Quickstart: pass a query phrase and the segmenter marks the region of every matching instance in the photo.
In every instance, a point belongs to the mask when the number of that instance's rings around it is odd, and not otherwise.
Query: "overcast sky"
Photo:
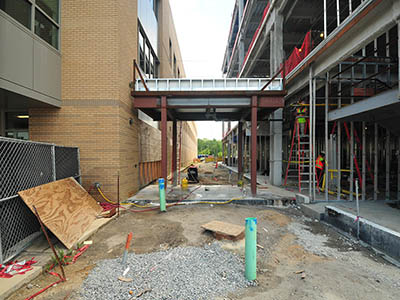
[[[231,19],[234,6],[235,0],[169,0],[171,7],[186,74],[186,78],[222,78],[222,73],[221,69],[229,32]],[[222,135],[222,122],[215,122],[202,121],[197,122],[198,138],[221,139]]]

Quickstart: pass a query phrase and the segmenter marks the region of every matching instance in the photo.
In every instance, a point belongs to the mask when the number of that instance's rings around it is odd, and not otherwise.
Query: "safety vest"
[[[298,123],[304,123],[306,122],[305,115],[307,111],[307,108],[306,107],[300,108],[302,107],[298,108],[297,107],[297,111],[296,109]]]
[[[324,158],[320,155],[319,155],[316,160],[316,168],[321,169],[325,168],[324,167]]]

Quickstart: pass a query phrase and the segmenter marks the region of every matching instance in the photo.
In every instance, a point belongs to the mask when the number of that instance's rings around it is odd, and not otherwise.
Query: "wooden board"
[[[204,229],[213,232],[214,236],[218,239],[223,239],[221,238],[232,240],[239,240],[244,238],[245,227],[237,225],[219,221],[213,221],[206,224],[200,226]]]
[[[19,195],[31,210],[34,212],[33,205],[35,206],[44,225],[69,249],[76,245],[79,239],[82,235],[96,219],[97,216],[102,212],[102,208],[97,203],[75,179],[71,177],[35,187],[24,191],[18,192]]]

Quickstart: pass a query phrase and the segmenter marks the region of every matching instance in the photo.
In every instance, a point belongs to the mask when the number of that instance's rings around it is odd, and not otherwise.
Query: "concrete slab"
[[[250,187],[241,188],[233,185],[190,185],[188,190],[184,191],[179,187],[168,187],[166,196],[168,204],[182,199],[182,203],[192,203],[209,201],[218,202],[224,202],[230,200],[236,204],[265,205],[285,205],[293,201],[296,194],[285,191],[283,192],[274,187],[264,186],[264,189],[259,189],[257,196],[253,197],[251,194]],[[150,185],[141,190],[134,196],[127,200],[134,202],[139,201],[156,204],[159,204],[159,196],[158,185]]]
[[[22,275],[16,275],[11,278],[6,279],[4,278],[0,278],[0,300],[6,299],[9,296],[14,292],[41,274],[43,269],[41,266],[33,266],[33,269]]]
[[[396,260],[400,260],[400,210],[392,207],[382,201],[360,201],[360,239],[364,242],[381,251]],[[342,201],[338,202],[326,202],[300,205],[305,215],[322,220],[336,227],[346,233],[353,236],[357,236],[357,221],[356,203],[348,201]]]
[[[382,201],[360,201],[360,216],[375,223],[395,231],[400,231],[400,210],[393,208],[386,204]],[[337,208],[349,213],[356,215],[356,201],[342,201],[340,202],[322,202],[313,204],[305,205],[304,206],[312,210],[316,211],[320,213],[325,211],[325,207],[329,205]]]

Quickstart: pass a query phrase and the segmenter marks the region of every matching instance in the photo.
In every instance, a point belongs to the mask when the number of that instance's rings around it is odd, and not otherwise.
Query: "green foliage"
[[[221,156],[222,154],[222,141],[214,139],[213,140],[205,139],[198,139],[198,154],[204,154],[208,155]]]

